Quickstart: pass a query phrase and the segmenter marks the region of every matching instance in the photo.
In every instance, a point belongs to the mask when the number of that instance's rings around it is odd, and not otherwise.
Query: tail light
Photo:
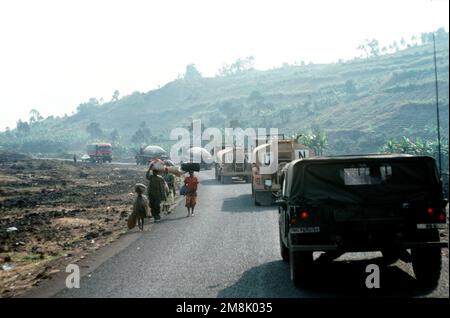
[[[434,222],[445,223],[446,219],[445,208],[441,208],[441,209],[434,207],[430,207],[426,208],[426,214],[428,215],[427,220],[428,218],[428,222]]]
[[[292,225],[297,224],[299,218],[302,221],[308,220],[310,216],[310,214],[307,210],[303,210],[299,207],[292,207],[291,205],[290,210],[290,224]]]

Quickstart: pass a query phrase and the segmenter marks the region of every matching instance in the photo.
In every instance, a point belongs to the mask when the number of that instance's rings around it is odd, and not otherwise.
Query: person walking
[[[194,212],[195,206],[197,202],[197,194],[198,182],[199,184],[197,177],[194,176],[194,172],[193,171],[189,171],[189,176],[185,178],[184,182],[184,186],[185,184],[187,190],[185,196],[186,203],[185,206],[187,207],[188,211],[188,217],[190,216],[194,216]]]
[[[167,212],[167,214],[170,214],[170,206],[174,203],[175,195],[175,179],[174,175],[168,172],[168,168],[166,167],[164,171],[164,173],[163,177],[166,183],[168,188],[167,195],[166,199],[163,204],[163,212]]]
[[[151,212],[154,218],[155,222],[159,222],[161,217],[160,218],[161,206],[161,202],[165,200],[166,198],[165,182],[163,178],[159,175],[157,170],[153,169],[153,164],[151,164],[146,174],[146,178],[149,182],[148,191],[148,197],[150,204]]]
[[[143,194],[145,192],[146,186],[143,184],[139,183],[135,185],[135,191],[137,195],[137,196],[133,205],[133,213],[134,213],[137,220],[138,226],[140,231],[144,231],[144,221],[145,219],[148,215],[149,203],[147,199]]]

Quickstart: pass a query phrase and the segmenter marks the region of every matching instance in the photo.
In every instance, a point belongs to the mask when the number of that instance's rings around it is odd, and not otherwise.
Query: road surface
[[[439,286],[434,290],[425,290],[418,288],[412,275],[411,265],[400,263],[387,267],[381,267],[381,288],[377,290],[365,289],[366,265],[380,262],[379,253],[349,254],[328,265],[319,266],[315,287],[310,290],[295,288],[290,281],[289,266],[280,259],[276,207],[256,207],[252,205],[250,184],[238,183],[223,185],[215,181],[212,171],[200,172],[199,202],[195,216],[187,218],[183,203],[171,215],[165,216],[161,223],[153,224],[127,247],[105,261],[88,275],[82,277],[79,289],[64,289],[52,296],[59,297],[337,297],[355,296],[400,297],[449,297],[448,276],[448,252],[446,251]]]

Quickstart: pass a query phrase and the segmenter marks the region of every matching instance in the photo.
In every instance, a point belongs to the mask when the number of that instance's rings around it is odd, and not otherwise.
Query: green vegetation
[[[313,64],[297,63],[266,71],[259,71],[253,68],[254,57],[239,59],[234,63],[223,66],[213,78],[203,77],[194,64],[187,65],[185,75],[158,89],[144,93],[136,92],[127,96],[120,96],[119,90],[114,92],[110,101],[106,102],[93,98],[79,105],[75,114],[70,116],[42,118],[36,110],[31,111],[29,122],[18,121],[16,128],[0,134],[0,149],[36,153],[84,152],[86,144],[93,141],[113,142],[116,156],[132,156],[141,144],[154,143],[166,148],[175,142],[169,140],[170,131],[176,127],[188,127],[193,119],[200,119],[205,127],[248,127],[263,128],[278,127],[280,132],[286,135],[305,134],[314,134],[319,131],[326,133],[326,147],[319,149],[318,153],[331,154],[362,153],[378,152],[389,139],[397,140],[403,136],[414,141],[421,140],[428,141],[436,139],[436,128],[433,51],[430,34],[424,33],[408,40],[404,39],[382,48],[376,40],[363,41],[360,47],[363,57],[331,64]],[[442,136],[448,136],[449,74],[449,50],[448,33],[441,29],[436,32],[436,40]]]
[[[304,145],[308,147],[313,150],[316,155],[321,156],[322,156],[328,145],[328,140],[327,136],[325,132],[317,131],[318,132],[301,135],[300,135],[297,140],[299,143]]]
[[[393,139],[389,140],[381,147],[380,152],[389,153],[401,153],[417,155],[421,155],[430,156],[435,158],[438,165],[439,158],[438,143],[437,139],[431,140],[426,140],[419,138],[412,140],[409,138],[404,136],[397,140]],[[441,141],[441,151],[442,171],[448,171],[449,153],[449,146],[448,139],[444,138]]]

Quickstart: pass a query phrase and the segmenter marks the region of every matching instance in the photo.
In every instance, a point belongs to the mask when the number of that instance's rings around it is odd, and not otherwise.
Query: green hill
[[[60,118],[51,117],[34,122],[27,127],[0,134],[0,147],[6,149],[18,149],[24,152],[42,152],[83,151],[86,143],[94,139],[112,140],[122,152],[141,143],[158,143],[168,148],[169,133],[172,128],[189,125],[192,119],[201,119],[206,127],[227,127],[231,126],[248,127],[278,127],[280,132],[289,134],[318,130],[327,132],[329,145],[327,153],[345,153],[376,152],[386,140],[403,136],[426,138],[435,138],[436,125],[433,50],[431,43],[402,50],[396,53],[332,64],[310,65],[290,65],[267,71],[250,70],[227,76],[208,78],[201,77],[177,79],[159,89],[143,93],[137,92],[112,102],[99,104],[94,100],[79,106],[76,114]],[[442,136],[448,136],[449,74],[448,32],[445,39],[441,37],[437,43],[437,55],[440,110],[441,114]],[[92,131],[90,136],[86,129],[91,123],[98,123],[99,132]],[[115,138],[110,136],[114,128],[116,133]],[[139,129],[145,133],[136,134]]]

